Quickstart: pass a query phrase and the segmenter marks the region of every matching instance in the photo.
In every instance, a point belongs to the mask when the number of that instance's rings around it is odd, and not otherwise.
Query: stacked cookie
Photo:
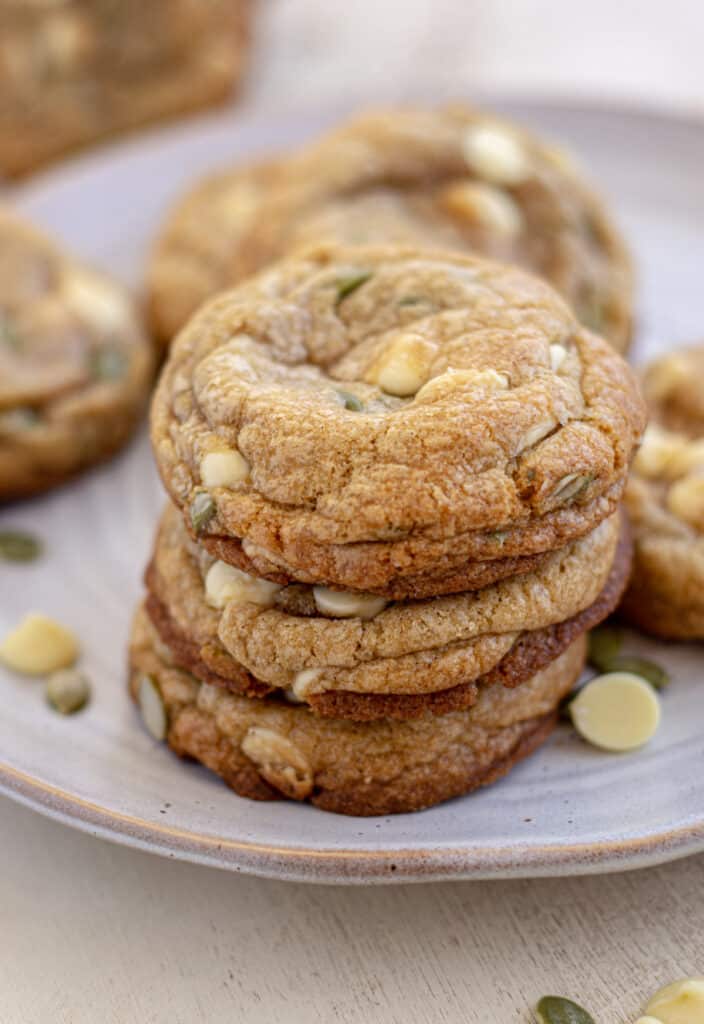
[[[193,318],[174,344],[153,401],[152,434],[155,456],[172,503],[163,516],[147,576],[148,599],[137,615],[131,649],[131,688],[153,733],[218,772],[240,794],[261,798],[284,795],[347,814],[391,813],[425,807],[493,780],[545,739],[584,662],[584,632],[612,611],[625,585],[631,555],[618,510],[628,468],[645,419],[631,372],[610,346],[583,328],[549,286],[516,269],[453,253],[397,248],[317,248],[281,263],[212,301]]]
[[[523,266],[550,281],[570,304],[581,322],[607,338],[620,351],[627,349],[631,334],[633,294],[632,273],[627,249],[607,212],[566,154],[515,125],[466,106],[431,110],[403,108],[370,112],[349,120],[317,141],[264,164],[239,167],[201,182],[178,203],[164,225],[149,268],[148,293],[153,331],[166,345],[204,299],[306,244],[411,244],[469,251]]]

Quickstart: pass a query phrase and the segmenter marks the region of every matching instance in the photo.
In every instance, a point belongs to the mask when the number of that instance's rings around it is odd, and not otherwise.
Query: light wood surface
[[[583,879],[443,884],[366,889],[309,887],[233,875],[137,853],[79,834],[6,802],[2,805],[3,869],[0,878],[0,910],[4,951],[0,959],[0,1019],[3,1024],[167,1024],[226,1022],[254,1024],[499,1024],[531,1021],[530,1008],[546,992],[565,993],[589,1006],[598,1024],[635,1022],[643,999],[659,985],[681,975],[704,972],[704,856],[641,872]]]
[[[636,1019],[643,1000],[660,984],[689,973],[704,974],[704,856],[637,873],[583,879],[451,884],[364,890],[287,885],[227,874],[139,854],[63,828],[3,799],[0,803],[0,921],[3,937],[0,976],[0,1024],[197,1024],[201,1022],[407,1024],[506,1024],[531,1021],[530,1007],[546,992],[566,994],[589,1006],[598,1024],[628,1024]],[[246,104],[254,110],[302,104],[332,106],[344,97],[469,94],[475,87],[586,96],[701,108],[704,78],[700,56],[704,9],[690,0],[585,4],[497,0],[488,5],[450,0],[368,0],[342,5],[325,0],[266,0]]]

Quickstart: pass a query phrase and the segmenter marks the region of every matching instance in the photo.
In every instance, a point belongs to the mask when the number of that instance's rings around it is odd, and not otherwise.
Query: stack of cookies
[[[584,664],[584,633],[616,607],[628,575],[631,551],[618,509],[630,461],[644,426],[644,412],[633,377],[614,348],[582,327],[550,286],[518,269],[455,253],[413,247],[317,247],[273,266],[204,306],[175,340],[151,409],[155,457],[171,501],[162,519],[147,576],[148,597],[136,617],[130,652],[130,687],[150,730],[173,748],[206,764],[241,795],[264,799],[284,796],[348,814],[382,814],[423,808],[494,780],[545,739]]]

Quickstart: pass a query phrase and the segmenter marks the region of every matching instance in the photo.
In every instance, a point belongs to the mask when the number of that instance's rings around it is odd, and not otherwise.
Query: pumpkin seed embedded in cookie
[[[216,507],[213,497],[206,491],[202,491],[197,493],[191,503],[190,510],[190,519],[193,530],[198,537],[202,534],[216,514]]]
[[[342,301],[371,279],[372,275],[372,271],[361,271],[341,278],[336,282],[337,292],[337,304]]]

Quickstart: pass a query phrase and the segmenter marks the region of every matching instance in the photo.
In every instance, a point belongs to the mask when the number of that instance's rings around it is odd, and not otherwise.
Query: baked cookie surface
[[[0,172],[10,175],[25,173],[65,152],[159,119],[191,111],[225,99],[244,70],[253,0],[150,0],[149,4],[129,0],[32,0],[3,0],[0,13]]]
[[[259,700],[239,696],[198,680],[174,664],[170,650],[160,640],[142,608],[135,618],[130,649],[130,691],[137,700],[144,680],[157,689],[166,717],[166,741],[176,753],[196,759],[220,775],[239,795],[256,799],[288,798],[310,802],[323,809],[345,814],[366,815],[397,813],[418,810],[485,785],[506,773],[515,762],[530,753],[548,736],[557,720],[557,706],[576,681],[584,664],[585,640],[577,640],[560,657],[517,689],[508,689],[499,683],[484,687],[475,705],[467,710],[402,722],[387,719],[368,723],[320,718],[306,708],[271,699]]]
[[[450,578],[458,591],[468,562],[494,562],[553,550],[590,531],[616,509],[645,413],[630,369],[608,344],[580,327],[552,288],[518,270],[460,254],[390,248],[318,249],[275,266],[205,306],[176,341],[159,383],[152,408],[152,442],[165,486],[195,534],[221,558],[259,575],[375,592],[401,594],[407,576],[411,595],[418,577]]]
[[[76,472],[112,454],[128,439],[144,407],[153,372],[153,354],[131,299],[116,283],[73,260],[45,237],[6,212],[0,210],[0,499],[21,497],[59,484]]]
[[[621,352],[628,347],[632,330],[633,278],[627,249],[600,202],[565,155],[515,126],[470,108],[454,107],[432,111],[401,109],[360,115],[299,151],[281,157],[278,169],[259,196],[259,209],[247,232],[224,221],[217,259],[201,260],[193,225],[198,218],[207,226],[230,192],[236,206],[251,170],[235,171],[199,185],[175,207],[156,247],[150,273],[151,306],[154,326],[166,342],[208,294],[303,246],[320,242],[343,244],[398,243],[471,251],[525,267],[550,281],[572,305],[582,323],[604,336]],[[186,296],[179,290],[185,275],[198,275],[199,287]]]
[[[475,702],[478,682],[501,678],[506,686],[516,686],[563,651],[576,637],[605,617],[617,602],[628,575],[631,545],[621,534],[620,516],[605,521],[589,536],[552,555],[542,570],[467,594],[433,600],[391,603],[358,595],[351,606],[343,594],[297,585],[282,588],[248,576],[202,554],[188,538],[177,511],[170,506],[163,515],[147,580],[147,610],[163,641],[170,646],[175,661],[202,679],[252,697],[275,692],[312,707],[317,713],[361,720],[387,716],[412,717],[431,711],[438,713]]]
[[[668,638],[704,639],[704,401],[701,394],[704,377],[704,346],[670,353],[650,365],[644,375],[644,390],[655,418],[647,429],[627,486],[625,497],[634,532],[635,550],[633,576],[622,607],[623,614],[635,625],[647,632]]]

